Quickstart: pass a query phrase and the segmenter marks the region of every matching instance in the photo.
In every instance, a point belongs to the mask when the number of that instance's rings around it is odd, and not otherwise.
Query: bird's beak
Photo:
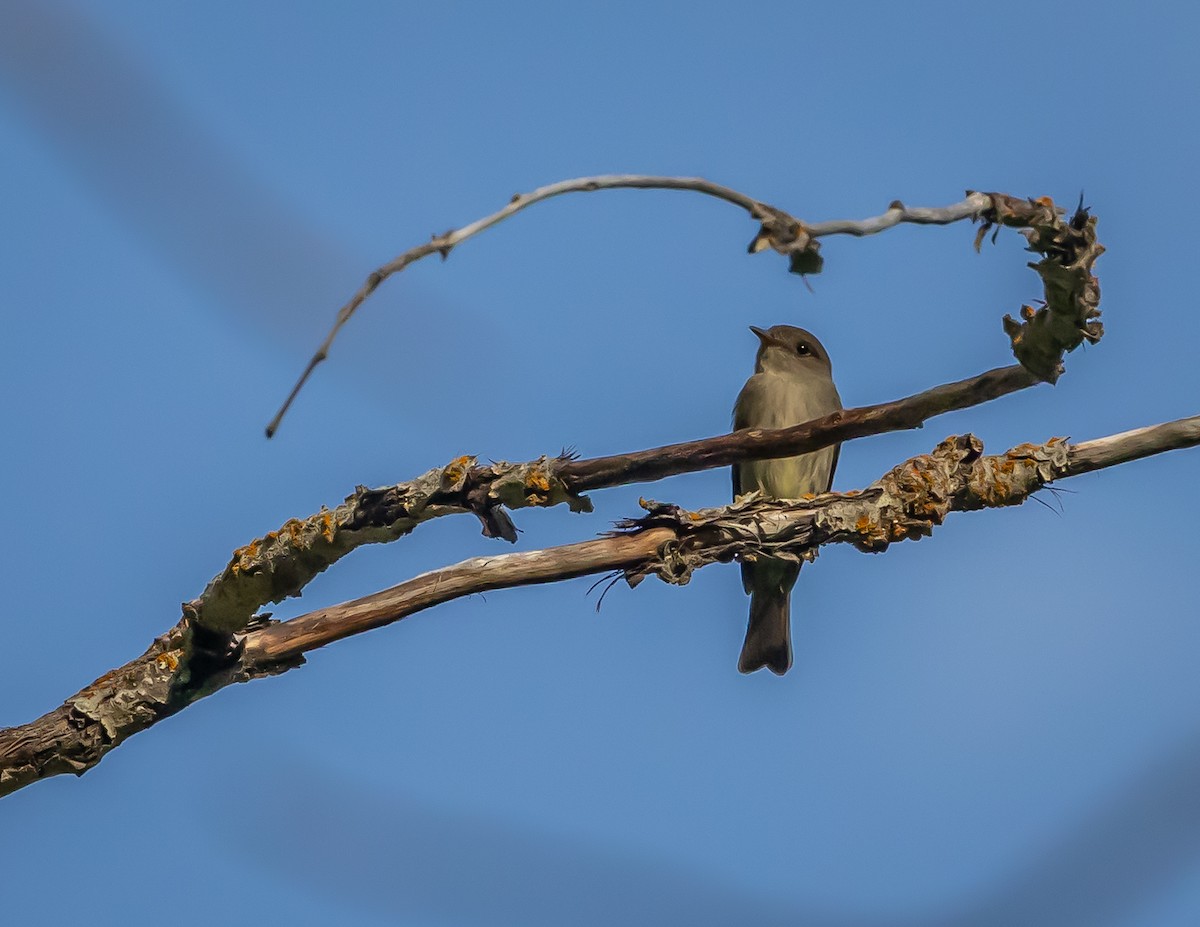
[[[753,325],[749,326],[749,328],[759,339],[763,347],[777,343],[775,341],[767,331]]]

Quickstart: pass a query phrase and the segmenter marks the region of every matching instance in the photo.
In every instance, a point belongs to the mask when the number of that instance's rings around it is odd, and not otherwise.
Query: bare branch
[[[586,575],[636,568],[654,557],[657,548],[673,538],[670,530],[649,530],[638,534],[607,537],[551,548],[471,559],[424,574],[390,589],[326,609],[318,610],[245,637],[243,659],[251,666],[270,665],[279,660],[290,660],[330,642],[390,624],[414,613],[451,600],[490,590],[555,582]]]
[[[239,633],[260,607],[298,594],[314,577],[360,545],[395,540],[411,532],[421,523],[446,514],[473,512],[482,522],[485,535],[516,541],[516,530],[505,509],[566,504],[574,511],[591,511],[591,504],[582,492],[724,466],[738,461],[797,455],[848,440],[892,431],[918,428],[930,417],[979,404],[1041,382],[1021,366],[1011,366],[934,388],[897,401],[840,411],[810,422],[780,430],[752,430],[629,453],[582,460],[543,457],[533,461],[475,466],[475,457],[462,457],[413,480],[377,489],[358,488],[341,506],[285,523],[280,529],[235,550],[229,564],[185,610],[196,623],[217,633]]]
[[[457,245],[534,204],[569,193],[616,189],[651,189],[691,191],[718,198],[746,210],[762,226],[748,248],[752,254],[770,248],[788,257],[790,271],[801,274],[819,273],[822,267],[818,238],[842,233],[858,236],[875,234],[902,223],[925,224],[944,224],[991,215],[991,221],[1014,226],[1025,213],[1018,204],[1029,202],[1005,195],[969,192],[963,201],[944,207],[907,207],[895,200],[883,214],[862,220],[836,220],[808,225],[786,212],[730,188],[699,178],[640,175],[600,175],[560,181],[514,197],[505,207],[466,226],[431,237],[431,241],[408,250],[371,273],[360,288],[338,312],[333,325],[266,430],[267,438],[272,437],[297,395],[318,365],[324,361],[341,328],[383,281],[421,259],[439,253],[444,260]]]
[[[764,555],[811,558],[823,543],[850,543],[862,550],[879,551],[897,541],[925,537],[951,512],[1019,504],[1050,482],[1167,451],[1200,445],[1200,415],[1073,445],[1056,438],[1042,445],[1023,444],[999,456],[983,457],[981,443],[971,435],[944,440],[931,454],[909,459],[862,492],[831,494],[791,503],[747,497],[730,506],[696,512],[651,503],[648,514],[607,537],[557,548],[474,559],[416,577],[389,590],[253,631],[240,639],[239,646],[201,675],[187,654],[188,619],[157,640],[143,656],[101,678],[55,710],[26,725],[0,730],[0,796],[43,778],[65,772],[82,774],[122,741],[202,697],[232,683],[285,671],[302,663],[302,654],[344,637],[388,624],[440,603],[484,590],[539,583],[618,570],[633,584],[651,573],[673,583],[686,582],[693,570],[707,564]]]
[[[847,234],[860,237],[876,234],[903,223],[926,225],[944,225],[967,219],[976,220],[992,205],[993,194],[968,191],[965,199],[945,207],[908,207],[899,201],[893,201],[882,215],[860,220],[832,220],[806,225],[808,233],[815,238],[839,234]]]
[[[1074,476],[1159,454],[1170,450],[1188,448],[1200,444],[1200,415],[1129,431],[1071,445],[1067,475]]]
[[[1038,384],[1041,380],[1018,365],[990,370],[980,375],[935,387],[899,400],[839,411],[807,423],[776,430],[749,429],[718,437],[670,445],[639,452],[565,462],[557,472],[571,493],[636,482],[647,482],[677,474],[730,465],[734,462],[790,456],[815,450],[849,440],[900,430],[917,429],[934,416],[968,408]]]

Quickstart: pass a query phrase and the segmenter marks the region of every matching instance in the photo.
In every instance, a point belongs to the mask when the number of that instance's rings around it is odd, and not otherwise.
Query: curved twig
[[[731,188],[701,178],[642,175],[599,175],[561,181],[535,189],[531,193],[515,195],[505,207],[468,225],[432,237],[431,241],[410,249],[371,273],[356,293],[339,310],[332,327],[265,431],[268,438],[272,437],[296,397],[317,366],[325,360],[338,333],[362,303],[387,279],[416,261],[437,253],[445,259],[458,244],[535,204],[564,194],[612,189],[651,189],[691,191],[718,198],[744,209],[763,226],[749,247],[753,253],[769,247],[790,256],[792,270],[802,273],[817,272],[821,267],[815,239],[833,234],[870,235],[902,223],[946,224],[978,216],[992,204],[991,194],[969,192],[964,200],[946,207],[906,207],[894,201],[882,215],[858,221],[842,220],[806,225],[789,214]]]
[[[383,281],[415,262],[436,253],[445,259],[458,244],[539,202],[569,193],[623,188],[688,190],[713,196],[739,206],[754,215],[763,206],[759,202],[735,190],[698,178],[663,177],[640,175],[601,175],[565,180],[538,188],[528,194],[516,194],[502,209],[460,228],[433,236],[430,242],[411,248],[371,273],[356,293],[339,310],[332,326],[279,410],[266,428],[267,438],[272,437],[289,408],[315,368],[325,360],[336,336],[358,308]]]

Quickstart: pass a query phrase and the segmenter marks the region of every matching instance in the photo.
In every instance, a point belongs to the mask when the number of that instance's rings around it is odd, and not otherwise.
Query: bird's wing
[[[840,444],[838,444],[833,446],[833,455],[830,467],[828,484],[824,491],[829,493],[832,489],[833,478],[837,466],[840,453]]]
[[[752,426],[746,417],[744,398],[761,390],[763,386],[761,378],[756,374],[746,382],[739,394],[733,410],[732,427],[734,431],[740,430]],[[740,480],[740,467],[738,463],[734,463],[731,468],[733,497],[735,500],[743,491]]]
[[[747,404],[743,400],[751,396],[764,392],[767,387],[762,374],[755,374],[746,381],[736,400],[733,412],[733,430],[740,430],[748,427],[752,427],[752,423],[747,420],[745,408]],[[765,401],[759,405],[766,405]]]

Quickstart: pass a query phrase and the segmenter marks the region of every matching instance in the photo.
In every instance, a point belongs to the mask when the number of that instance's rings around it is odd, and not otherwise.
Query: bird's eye
[[[796,347],[796,351],[798,355],[803,356],[810,354],[810,349],[806,342],[799,342]]]

